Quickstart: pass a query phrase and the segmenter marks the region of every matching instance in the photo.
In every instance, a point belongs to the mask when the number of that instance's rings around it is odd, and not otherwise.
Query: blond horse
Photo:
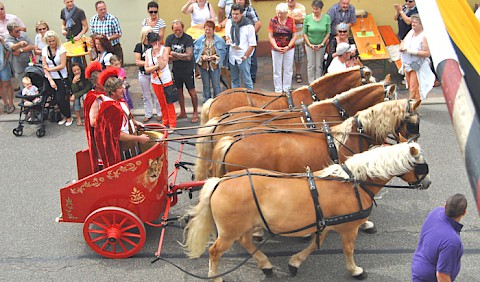
[[[315,101],[318,101],[333,97],[337,94],[361,85],[363,80],[367,83],[375,82],[375,78],[371,77],[371,70],[366,67],[354,67],[342,72],[332,74],[328,74],[316,80],[310,86],[303,86],[292,91],[291,95],[294,106],[298,106],[302,103],[308,105]],[[202,107],[201,120],[202,125],[212,118],[220,115],[232,109],[243,106],[249,106],[267,109],[287,109],[289,105],[286,94],[265,93],[249,90],[243,88],[229,89],[213,99],[209,99]]]
[[[347,271],[356,278],[366,278],[366,272],[355,264],[353,256],[355,239],[360,225],[365,222],[372,207],[373,197],[391,178],[398,176],[410,184],[410,188],[427,189],[430,184],[427,165],[418,144],[414,143],[402,143],[397,145],[380,147],[352,156],[344,164],[351,173],[339,165],[332,165],[321,171],[315,172],[310,178],[315,184],[308,183],[306,175],[285,175],[257,169],[242,171],[227,175],[223,178],[212,178],[207,181],[200,193],[199,204],[188,213],[191,219],[185,230],[186,239],[184,246],[189,257],[195,259],[203,253],[211,237],[216,238],[215,226],[219,236],[209,250],[209,277],[217,276],[220,257],[237,241],[250,253],[267,276],[273,274],[273,267],[266,255],[259,250],[253,253],[257,249],[252,240],[252,232],[257,225],[269,229],[272,233],[287,236],[301,236],[318,232],[317,223],[325,220],[319,243],[322,244],[328,232],[333,230],[339,233],[342,242]],[[302,262],[317,248],[317,240],[312,240],[307,248],[291,257],[289,261],[289,271],[295,276]],[[316,187],[318,203],[313,200],[315,194],[310,192],[312,186]],[[317,205],[323,212],[323,217],[319,217],[315,209]],[[352,184],[353,180],[361,181],[360,187]],[[326,180],[325,177],[341,178],[337,180]],[[220,277],[214,281],[223,281]],[[342,220],[343,215],[348,220]]]
[[[334,157],[331,152],[324,132],[304,132],[296,131],[288,132],[278,130],[264,133],[244,134],[233,137],[229,136],[221,138],[214,148],[212,156],[214,163],[210,175],[219,177],[228,172],[253,167],[285,172],[302,172],[307,165],[314,170],[318,170],[328,165]],[[401,99],[403,100],[386,101],[359,112],[354,116],[335,126],[331,126],[331,132],[337,151],[339,163],[343,162],[348,156],[368,149],[368,145],[381,145],[389,134],[402,135],[409,138],[418,133],[419,116],[416,110],[420,103]]]
[[[233,135],[241,129],[252,128],[256,126],[266,126],[278,128],[307,128],[305,116],[300,107],[290,110],[277,110],[279,111],[266,110],[250,107],[240,107],[226,113],[220,117],[216,117],[209,120],[206,125],[198,130],[198,135],[203,136],[197,139],[196,146],[198,158],[196,159],[195,176],[197,180],[202,180],[211,176],[207,173],[212,170],[211,160],[214,146],[221,137]],[[385,98],[390,99],[396,96],[395,85],[384,86],[382,83],[373,83],[353,88],[337,95],[333,98],[327,99],[319,102],[315,102],[307,107],[310,117],[310,124],[315,123],[316,128],[320,126],[322,121],[333,122],[341,122],[341,120],[353,115],[357,112],[384,101]],[[225,134],[214,134],[212,133],[223,133]]]

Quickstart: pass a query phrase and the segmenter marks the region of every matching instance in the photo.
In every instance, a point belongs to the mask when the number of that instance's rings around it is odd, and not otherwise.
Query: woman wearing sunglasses
[[[164,38],[164,34],[166,26],[166,25],[165,21],[161,18],[158,17],[158,5],[156,2],[152,1],[147,4],[147,11],[149,15],[149,17],[145,18],[142,22],[142,27],[147,26],[151,27],[154,33],[155,33],[159,34],[161,38]]]
[[[396,11],[394,18],[398,23],[398,36],[400,40],[403,40],[406,35],[411,29],[411,21],[412,23],[411,17],[413,14],[417,14],[418,12],[415,2],[415,0],[405,0],[405,5],[393,4],[393,6]]]
[[[353,37],[349,37],[349,26],[345,23],[341,23],[336,26],[337,31],[337,35],[332,38],[329,43],[326,50],[327,54],[327,57],[324,65],[324,69],[327,73],[328,68],[333,60],[337,55],[336,50],[338,44],[342,43],[346,43],[350,45],[355,44]],[[350,59],[346,63],[347,67],[355,66],[359,64],[358,57],[358,50],[355,48],[351,48],[350,55]]]

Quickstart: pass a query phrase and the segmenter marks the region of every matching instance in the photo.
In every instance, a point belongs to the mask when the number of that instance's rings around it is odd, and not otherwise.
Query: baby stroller
[[[15,94],[15,97],[23,100],[19,104],[20,108],[19,123],[18,127],[13,129],[13,134],[16,136],[23,136],[23,123],[40,125],[36,132],[37,137],[43,137],[45,134],[45,125],[44,121],[50,112],[53,112],[53,100],[46,89],[46,84],[47,82],[44,76],[42,65],[36,64],[38,65],[31,65],[26,67],[25,72],[25,76],[28,76],[31,80],[32,84],[38,88],[39,94],[31,96],[23,96],[21,92]],[[23,102],[26,100],[31,102],[40,97],[40,101],[28,106]]]

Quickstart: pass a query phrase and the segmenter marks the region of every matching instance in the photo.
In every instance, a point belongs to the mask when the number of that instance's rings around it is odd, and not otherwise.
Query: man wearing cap
[[[354,6],[350,4],[350,0],[340,0],[339,3],[335,4],[328,10],[328,14],[331,20],[331,28],[330,39],[337,35],[337,31],[336,29],[338,24],[342,22],[346,23],[349,27],[356,22],[356,14]]]
[[[330,73],[339,72],[343,71],[347,69],[347,62],[350,58],[350,52],[352,47],[350,44],[342,42],[337,45],[336,52],[337,56],[333,59],[330,65],[327,70],[329,74]]]

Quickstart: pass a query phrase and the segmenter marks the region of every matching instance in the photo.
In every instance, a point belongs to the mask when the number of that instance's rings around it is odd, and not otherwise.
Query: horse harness
[[[255,204],[262,220],[268,232],[274,235],[283,235],[295,233],[308,229],[312,227],[316,227],[316,237],[317,249],[319,246],[319,237],[325,228],[326,227],[341,224],[366,218],[369,216],[373,207],[373,203],[368,209],[363,209],[363,207],[358,189],[358,185],[369,195],[375,205],[374,194],[362,184],[358,184],[350,170],[344,165],[341,166],[349,175],[348,181],[354,183],[353,186],[359,207],[359,211],[352,213],[326,218],[324,216],[318,199],[319,195],[316,185],[314,176],[309,167],[306,170],[306,175],[310,193],[313,201],[316,218],[315,223],[310,224],[301,228],[289,231],[277,233],[273,233],[268,224],[262,212],[254,187],[253,181],[251,175],[272,176],[270,175],[251,173],[247,168],[246,170]]]

